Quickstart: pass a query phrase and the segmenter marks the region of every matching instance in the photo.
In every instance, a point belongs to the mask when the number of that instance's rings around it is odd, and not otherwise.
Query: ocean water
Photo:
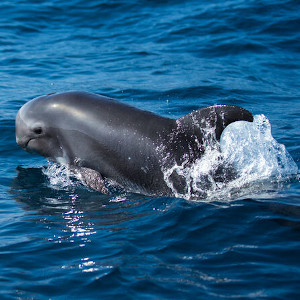
[[[53,1],[18,0],[0,2],[0,120],[1,124],[0,141],[0,299],[125,299],[298,299],[300,295],[300,131],[300,2],[295,0],[253,1],[240,0],[230,1],[102,1],[90,0]],[[49,163],[41,157],[27,154],[15,142],[14,120],[18,109],[29,100],[40,95],[68,90],[82,90],[114,97],[126,103],[167,117],[178,118],[198,108],[216,104],[240,105],[255,115],[255,125],[234,124],[224,132],[221,141],[222,151],[243,175],[242,181],[210,190],[207,197],[192,200],[184,194],[173,197],[158,197],[119,191],[104,195],[87,188],[60,167]],[[210,168],[214,167],[214,153],[205,160]],[[198,165],[185,176],[197,176]],[[204,164],[199,169],[205,173]]]

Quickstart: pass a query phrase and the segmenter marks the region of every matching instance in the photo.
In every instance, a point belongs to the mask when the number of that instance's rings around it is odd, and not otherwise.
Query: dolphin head
[[[53,113],[53,101],[46,96],[42,97],[39,97],[32,100],[23,105],[17,113],[15,126],[16,134],[16,141],[18,145],[26,151],[31,153],[35,153],[54,160],[59,157],[63,157],[63,151],[61,135],[59,133],[57,119]]]
[[[103,107],[103,101],[111,101],[106,99],[99,101],[97,97],[87,93],[77,92],[64,92],[66,93],[51,94],[33,99],[22,106],[18,112],[16,118],[16,143],[27,152],[39,154],[56,162],[74,165],[85,166],[86,162],[102,155],[98,152],[99,145],[95,137],[97,129],[107,133],[108,129],[98,116]]]
[[[69,164],[70,158],[73,157],[74,153],[69,153],[68,140],[65,138],[72,135],[65,133],[73,126],[72,119],[68,118],[67,110],[68,105],[63,102],[63,98],[62,98],[49,95],[36,98],[28,102],[21,107],[16,117],[16,143],[27,152],[39,154],[54,161],[64,161]]]

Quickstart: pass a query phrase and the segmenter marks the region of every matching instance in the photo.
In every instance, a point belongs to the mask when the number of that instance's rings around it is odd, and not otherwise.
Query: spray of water
[[[221,137],[220,143],[220,147],[216,147],[208,145],[203,156],[191,165],[176,165],[164,170],[164,178],[167,184],[172,190],[175,196],[187,199],[226,200],[240,197],[250,193],[262,193],[276,185],[280,184],[298,173],[298,167],[286,149],[284,145],[278,143],[273,137],[271,133],[271,126],[269,120],[263,115],[256,115],[252,123],[243,121],[235,122],[226,127]],[[186,179],[186,186],[185,193],[179,193],[174,187],[169,177],[175,172]]]
[[[278,143],[273,137],[271,133],[271,126],[269,120],[263,115],[258,115],[254,117],[254,122],[252,123],[241,121],[230,124],[225,130],[221,138],[220,145],[225,159],[233,164],[242,177],[254,177],[254,179],[266,179],[271,177],[275,177],[280,180],[285,178],[290,175],[297,174],[298,170],[297,166],[290,155],[287,151],[284,145]]]
[[[71,171],[66,165],[62,164],[53,163],[49,161],[47,166],[42,169],[43,172],[47,177],[52,188],[57,189],[65,189],[70,187],[71,186],[75,186],[76,183],[74,179],[74,175]]]

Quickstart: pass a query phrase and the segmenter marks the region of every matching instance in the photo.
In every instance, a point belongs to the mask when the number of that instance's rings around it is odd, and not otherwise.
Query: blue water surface
[[[179,198],[153,197],[121,191],[106,196],[91,190],[76,181],[54,184],[44,171],[47,162],[43,158],[25,153],[15,142],[14,121],[18,109],[29,100],[39,95],[70,90],[81,90],[107,95],[134,106],[168,117],[177,118],[201,107],[216,104],[240,105],[256,114],[264,114],[270,121],[274,138],[284,145],[300,168],[300,2],[296,0],[170,1],[143,0],[91,1],[76,0],[66,1],[51,0],[47,1],[18,0],[0,2],[0,104],[1,109],[0,156],[0,299],[249,299],[300,299],[300,187],[299,176],[257,190],[237,199],[225,196],[212,200],[190,201]]]

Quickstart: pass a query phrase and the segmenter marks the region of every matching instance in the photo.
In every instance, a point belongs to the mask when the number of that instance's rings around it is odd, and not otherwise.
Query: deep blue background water
[[[240,105],[256,114],[265,114],[271,122],[273,136],[286,147],[300,168],[300,135],[299,131],[300,95],[300,2],[291,0],[259,1],[130,1],[17,1],[0,2],[0,103],[1,111],[0,156],[0,294],[2,299],[117,299],[228,299],[295,299],[300,297],[300,179],[282,183],[274,188],[239,199],[221,199],[212,202],[198,201],[120,193],[107,196],[89,190],[77,183],[52,185],[42,170],[46,160],[25,153],[15,144],[14,119],[20,106],[33,97],[48,93],[70,90],[82,90],[108,95],[132,105],[171,117],[178,117],[200,107],[219,103]]]

